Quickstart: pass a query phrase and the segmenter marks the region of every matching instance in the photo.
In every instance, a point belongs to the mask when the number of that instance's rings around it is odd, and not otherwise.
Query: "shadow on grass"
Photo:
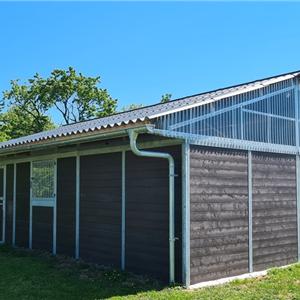
[[[117,297],[133,295],[143,292],[152,291],[159,291],[166,287],[166,284],[149,277],[137,275],[93,264],[88,264],[83,261],[59,255],[53,256],[48,253],[40,251],[17,248],[12,248],[3,244],[0,248],[0,262],[1,268],[0,287],[5,285],[5,290],[1,291],[2,296],[6,299],[19,299],[20,296],[27,299],[106,299],[112,297]]]

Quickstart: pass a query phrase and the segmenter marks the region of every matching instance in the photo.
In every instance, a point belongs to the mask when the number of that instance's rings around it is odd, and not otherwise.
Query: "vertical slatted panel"
[[[107,154],[86,156],[82,156],[80,162],[80,257],[88,261],[106,265],[111,265],[117,267],[121,266],[121,186],[121,153],[113,153]]]
[[[253,166],[253,255],[254,271],[262,270],[267,268],[289,264],[297,260],[297,228],[296,205],[296,173],[295,166],[296,164],[294,156],[287,156],[256,153],[253,157],[252,168]]]
[[[16,246],[28,247],[29,241],[29,218],[30,196],[30,163],[18,163],[16,169],[17,170],[16,177],[16,220],[16,231],[15,235],[16,239]]]
[[[168,182],[168,162],[163,159],[139,157],[128,151],[126,154],[126,247],[125,269],[131,271],[144,274],[149,274],[167,282],[169,278],[169,214],[168,210],[169,206]],[[160,149],[151,149],[151,151],[169,152],[175,158],[175,173],[179,176],[175,176],[175,235],[180,239],[175,242],[175,264],[176,282],[182,282],[181,270],[182,264],[181,228],[182,224],[181,219],[181,151],[180,147],[165,147]]]
[[[40,207],[34,206],[32,209],[32,248],[35,249],[45,250],[47,251],[52,252],[53,240],[53,207]]]
[[[12,242],[12,232],[13,212],[13,185],[14,169],[14,165],[10,164],[6,166],[6,225],[5,236],[5,240],[7,244],[11,244]]]
[[[3,185],[4,181],[3,183],[4,175],[4,169],[2,168],[0,168],[0,197],[2,197],[3,199],[4,195],[4,187]]]
[[[75,256],[75,212],[76,190],[76,158],[74,157],[68,158],[58,159],[57,164],[57,253],[71,256]]]
[[[3,187],[4,179],[4,169],[2,168],[0,168],[0,198],[1,196],[0,203],[0,241],[2,241],[4,240],[3,233],[3,229],[4,215],[3,215],[5,210],[4,209],[4,204],[5,206],[4,199],[4,185]]]
[[[169,114],[158,118],[156,122],[156,127],[167,131],[168,135],[175,137],[187,137],[192,140],[196,140],[199,144],[210,146],[218,146],[218,143],[230,143],[235,146],[235,141],[240,149],[241,145],[237,140],[244,140],[248,142],[252,142],[268,144],[277,145],[278,149],[285,150],[280,146],[288,146],[287,150],[296,145],[296,136],[295,125],[296,123],[295,102],[299,85],[293,78],[278,82],[265,86],[261,85],[255,89],[237,95],[227,96],[220,98],[216,95],[210,95],[196,106],[185,110]],[[267,146],[260,144],[258,149],[265,150]]]
[[[191,221],[190,228],[190,260],[191,284],[197,283],[203,281],[212,280],[242,274],[248,272],[248,189],[247,166],[247,154],[243,152],[209,148],[203,148],[196,146],[191,146],[190,155],[190,217]]]
[[[169,274],[168,226],[168,170],[167,161],[161,159],[157,159],[138,157],[130,152],[126,153],[126,215],[126,261],[125,268],[130,271],[149,274],[156,276],[167,281]]]
[[[32,162],[32,195],[33,199],[54,198],[54,181],[55,161],[53,160],[43,160],[41,161],[36,161]]]

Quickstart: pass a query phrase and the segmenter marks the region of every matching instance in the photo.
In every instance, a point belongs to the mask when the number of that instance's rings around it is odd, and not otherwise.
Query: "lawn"
[[[284,269],[273,269],[264,277],[255,279],[236,281],[226,285],[193,291],[187,291],[179,287],[170,288],[164,287],[159,283],[148,278],[135,276],[127,273],[114,271],[93,266],[62,257],[52,257],[44,253],[21,250],[14,250],[5,246],[0,246],[0,299],[81,299],[204,299],[223,299],[300,299],[300,263]]]

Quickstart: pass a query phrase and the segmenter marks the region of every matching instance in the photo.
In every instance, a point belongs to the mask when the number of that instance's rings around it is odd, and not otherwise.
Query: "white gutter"
[[[169,281],[172,285],[175,281],[175,229],[174,231],[175,223],[175,208],[174,193],[175,195],[174,188],[174,176],[175,176],[174,172],[175,168],[174,161],[173,157],[167,153],[138,150],[136,143],[139,132],[138,130],[130,129],[128,132],[130,140],[130,145],[132,152],[138,156],[158,158],[167,159],[169,163]]]

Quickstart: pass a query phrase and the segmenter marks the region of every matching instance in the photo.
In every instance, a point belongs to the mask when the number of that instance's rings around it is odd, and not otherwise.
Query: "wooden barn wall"
[[[168,186],[168,162],[164,159],[138,157],[131,152],[126,152],[126,231],[125,268],[127,270],[139,273],[150,274],[165,281],[169,279],[169,237],[168,229],[169,215],[168,211],[169,207],[168,203],[169,199]],[[175,190],[176,204],[176,235],[179,239],[176,243],[176,281],[182,282],[181,273],[181,149],[179,145],[178,147],[166,147],[156,150],[171,153],[175,159],[176,164],[175,169],[176,176],[175,180],[176,192]]]
[[[212,280],[242,274],[248,272],[248,191],[247,152],[208,148],[203,148],[196,146],[191,146],[190,153],[190,260],[191,285],[202,281]]]
[[[52,253],[53,239],[53,207],[43,207],[33,206],[32,211],[32,248],[35,249],[46,250]]]
[[[16,214],[15,237],[16,246],[24,247],[28,247],[29,243],[29,221],[30,199],[30,163],[18,163],[16,166],[17,170],[16,171]]]
[[[57,253],[71,256],[75,256],[75,229],[76,197],[76,157],[57,159]]]
[[[121,185],[122,179],[121,164],[122,158],[121,153],[110,153],[108,154],[85,156],[80,157],[80,257],[88,261],[111,266],[120,267],[121,261]]]
[[[4,178],[4,168],[0,168],[0,196],[2,197],[0,209],[0,241],[3,241],[3,224],[4,206],[4,186],[3,182]]]
[[[10,164],[6,166],[6,216],[5,237],[5,242],[8,244],[12,244],[12,236],[13,216],[13,190],[14,170],[14,164]]]
[[[190,260],[191,284],[241,274],[248,272],[248,171],[247,152],[225,149],[191,146],[190,157],[190,239]],[[126,179],[126,196],[125,267],[128,271],[152,275],[166,281],[169,277],[168,208],[168,162],[163,159],[137,157],[131,151],[127,151],[125,167]],[[252,152],[253,206],[253,266],[255,271],[291,263],[297,260],[296,173],[295,156]],[[121,261],[121,242],[122,154],[120,152],[80,157],[80,257],[87,261],[120,267]],[[57,179],[57,253],[75,256],[75,218],[76,158],[58,159]],[[29,225],[30,163],[17,163],[16,224],[16,246],[28,247]],[[52,251],[53,243],[53,209],[46,207],[33,207],[32,224],[32,248]],[[181,282],[182,249],[181,240],[181,146],[173,146],[148,150],[170,152],[175,159],[176,167],[175,174],[176,221],[175,228],[177,240],[175,253],[176,257],[176,281]],[[12,240],[14,166],[10,163],[6,168],[6,226],[5,241],[10,244]],[[121,141],[107,141],[102,143],[114,145]],[[96,144],[87,144],[86,148],[96,147]],[[129,141],[122,140],[123,145]]]
[[[126,167],[126,207],[125,266],[126,270],[155,276],[166,281],[169,279],[169,231],[168,224],[169,220],[168,203],[169,199],[168,190],[168,164],[166,160],[136,157],[130,150],[125,153]],[[121,268],[122,190],[122,152],[104,154],[80,156],[80,180],[79,253],[81,258],[87,261]],[[75,249],[76,182],[76,157],[57,159],[57,206],[56,249],[58,254],[74,255]],[[16,230],[16,246],[28,247],[29,243],[30,175],[30,163],[17,163]],[[32,248],[52,251],[53,245],[53,207],[32,206]],[[176,281],[181,282],[182,251],[181,230],[182,225],[181,208],[181,145],[150,150],[170,153],[175,157],[176,168],[175,172],[176,196],[175,214],[176,218],[175,234],[177,238],[175,250]],[[7,205],[11,205],[11,209],[7,209],[7,215],[6,219],[10,226],[6,226],[7,242],[12,236],[13,195],[13,165],[7,165]]]
[[[3,197],[4,195],[4,183],[3,185],[4,181],[3,183],[4,177],[4,168],[1,167],[0,170],[0,196]]]
[[[253,181],[253,255],[254,271],[264,270],[271,267],[285,265],[297,261],[297,226],[296,203],[296,165],[295,156],[289,156],[253,153],[252,167]]]

